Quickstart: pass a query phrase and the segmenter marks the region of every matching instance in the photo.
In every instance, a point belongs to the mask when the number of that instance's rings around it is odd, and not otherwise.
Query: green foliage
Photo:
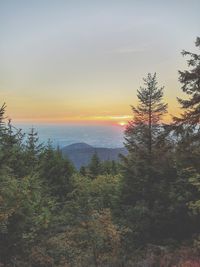
[[[81,166],[80,170],[80,174],[83,176],[86,176],[87,175],[87,171],[85,166]]]
[[[189,97],[185,100],[178,97],[178,101],[181,106],[182,114],[178,117],[174,117],[174,127],[172,128],[177,139],[177,157],[178,163],[184,168],[189,168],[191,167],[197,170],[197,172],[200,172],[200,166],[199,162],[200,154],[200,95],[200,71],[199,73],[200,65],[200,55],[192,53],[186,51],[182,51],[183,56],[189,56],[188,64],[189,70],[179,71],[179,80],[182,86],[181,88],[184,93]],[[197,36],[196,43],[197,48],[200,48],[200,38]]]
[[[26,256],[27,251],[31,245],[39,240],[41,231],[46,231],[51,220],[51,211],[53,208],[54,204],[52,200],[43,195],[41,184],[37,177],[33,176],[28,176],[21,179],[17,179],[5,174],[0,174],[0,198],[1,202],[0,219],[0,231],[1,239],[0,237],[1,262],[7,262],[19,254]]]
[[[92,157],[90,163],[88,167],[90,176],[92,177],[90,178],[94,178],[97,177],[101,172],[101,165],[100,160],[96,152]]]
[[[134,117],[132,121],[130,121],[127,127],[125,132],[126,146],[129,152],[134,151],[132,152],[139,150],[143,157],[147,157],[151,158],[151,154],[153,149],[158,143],[160,141],[158,137],[162,132],[162,128],[160,122],[163,116],[167,111],[167,104],[163,103],[163,87],[158,88],[156,78],[156,72],[154,75],[148,74],[146,79],[144,77],[144,88],[142,87],[137,91],[137,95],[139,103],[137,107],[132,106],[132,109]]]
[[[123,172],[123,183],[121,201],[121,205],[124,212],[125,224],[132,228],[133,239],[142,244],[149,242],[155,241],[164,234],[164,230],[167,218],[166,213],[167,203],[169,203],[169,197],[167,193],[170,188],[170,183],[175,173],[170,152],[172,148],[172,144],[165,133],[165,129],[160,123],[161,118],[166,112],[167,105],[163,103],[163,87],[157,88],[156,74],[152,75],[148,74],[147,78],[144,79],[146,87],[138,89],[138,97],[139,103],[137,108],[133,107],[134,118],[128,125],[125,132],[126,140],[126,146],[129,153],[127,157],[123,157],[122,174]],[[168,176],[170,173],[170,181]],[[162,218],[158,220],[158,216]]]
[[[73,190],[68,195],[68,199],[63,210],[63,214],[68,217],[66,220],[72,224],[88,216],[86,215],[93,210],[109,209],[114,210],[116,207],[119,201],[118,199],[121,186],[121,176],[101,175],[94,179],[90,179],[90,177],[86,177],[78,175],[74,175],[72,181],[72,186]]]
[[[193,174],[193,176],[189,178],[191,179],[188,181],[192,182],[190,183],[195,186],[200,193],[200,174],[196,173],[197,174]],[[199,199],[194,202],[190,202],[190,208],[192,209],[193,213],[198,214],[200,213],[200,199]]]
[[[71,183],[70,179],[74,171],[74,167],[73,166],[69,161],[69,160],[63,158],[61,152],[58,150],[54,150],[51,145],[51,143],[49,143],[47,147],[44,149],[40,155],[39,170],[39,172],[41,180],[43,180],[46,185],[48,190],[51,195],[61,202],[65,200],[66,200],[67,195],[71,190]]]
[[[21,131],[21,130],[16,129],[11,123],[11,121],[9,121],[7,125],[5,125],[4,131],[2,134],[1,143],[2,149],[1,147],[0,160],[0,166],[7,166],[12,174],[17,177],[22,177],[26,174],[25,171],[24,149],[22,142],[23,142],[24,135]]]
[[[49,147],[45,149],[38,142],[37,134],[32,128],[26,142],[22,133],[12,125],[10,121],[6,124],[3,120],[4,117],[5,105],[1,109],[0,153],[0,264],[7,266],[11,264],[18,266],[32,266],[34,251],[38,251],[40,243],[44,241],[57,213],[56,209],[58,204],[55,201],[55,197],[57,198],[67,194],[70,190],[69,179],[73,172],[73,168],[69,162],[63,159],[61,153]],[[45,157],[48,153],[53,157]]]
[[[198,54],[192,53],[184,50],[182,53],[183,56],[189,56],[190,58],[187,62],[190,69],[185,71],[179,71],[179,81],[181,82],[182,86],[181,88],[183,92],[187,94],[189,98],[190,99],[184,99],[178,98],[178,101],[182,108],[183,112],[180,117],[174,117],[174,119],[177,125],[180,126],[184,124],[193,128],[198,128],[198,133],[200,130],[199,124],[200,122],[200,68],[200,55]],[[196,46],[199,50],[200,48],[200,37],[197,37],[196,42]]]
[[[25,164],[27,173],[36,171],[38,167],[39,163],[39,156],[43,149],[44,149],[42,145],[43,144],[38,143],[39,141],[38,133],[36,132],[34,128],[31,128],[29,134],[28,132],[28,137],[26,141],[25,150]]]
[[[73,185],[74,189],[71,193],[65,207],[62,212],[68,223],[68,227],[64,227],[63,231],[59,233],[56,237],[51,238],[48,242],[52,252],[56,258],[60,259],[63,254],[63,264],[69,263],[73,266],[100,266],[103,264],[113,264],[118,261],[121,254],[121,239],[125,230],[114,223],[112,217],[111,210],[115,208],[118,201],[120,186],[120,176],[99,176],[95,179],[91,179],[83,176],[75,175],[73,178]],[[59,246],[59,250],[55,252],[54,248]]]
[[[192,216],[188,207],[188,203],[198,197],[198,193],[189,181],[191,174],[191,168],[199,164],[198,148],[194,148],[190,138],[186,139],[188,132],[183,134],[183,138],[176,140],[169,134],[168,127],[160,123],[160,119],[166,111],[166,106],[162,101],[162,88],[158,89],[152,84],[155,84],[155,76],[148,76],[147,88],[138,91],[139,104],[137,108],[133,108],[134,115],[134,119],[128,126],[126,130],[126,146],[129,152],[128,156],[123,158],[122,172],[123,176],[123,183],[120,200],[122,212],[125,219],[121,221],[132,230],[132,235],[128,235],[132,243],[134,239],[136,245],[144,245],[150,242],[157,243],[163,242],[168,239],[180,240],[186,238],[197,232],[198,217]],[[150,102],[154,103],[151,110]],[[151,95],[151,89],[155,93]]]
[[[91,160],[88,166],[83,166],[81,167],[79,172],[81,175],[90,177],[93,179],[99,176],[100,175],[117,175],[120,171],[120,166],[119,162],[112,160],[113,161],[108,160],[104,161],[100,161],[100,160],[97,154],[95,153],[91,159]]]
[[[0,108],[0,129],[1,131],[4,125],[4,118],[5,120],[4,116],[6,107],[5,102]]]
[[[118,174],[120,169],[119,164],[119,163],[113,160],[112,161],[106,160],[108,161],[103,161],[101,164],[101,166],[102,174],[106,174],[110,175],[108,174],[114,175]]]

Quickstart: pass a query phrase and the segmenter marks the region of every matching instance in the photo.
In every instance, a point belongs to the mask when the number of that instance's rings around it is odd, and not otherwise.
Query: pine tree
[[[0,108],[0,128],[4,125],[4,121],[5,117],[4,117],[6,106],[5,102]]]
[[[158,135],[162,132],[160,123],[163,115],[167,112],[167,104],[163,103],[163,87],[157,88],[156,73],[152,75],[148,73],[147,78],[143,78],[145,87],[140,87],[140,90],[137,91],[137,95],[139,102],[138,107],[132,106],[132,109],[134,117],[132,121],[130,121],[126,129],[125,134],[126,146],[129,152],[133,151],[137,151],[139,150],[145,154],[149,154],[148,155],[150,159],[152,155],[152,150],[157,143],[158,139]]]
[[[85,166],[81,166],[80,171],[79,171],[82,176],[86,176],[87,172],[87,171]]]
[[[116,161],[112,160],[111,167],[112,165],[112,174],[115,175],[119,172],[118,167],[118,163]]]
[[[110,175],[115,175],[119,172],[118,167],[118,163],[116,161],[112,160],[113,161],[107,160],[105,162],[104,160],[101,164],[101,173],[104,174],[108,174],[106,175],[112,174]]]
[[[5,133],[5,121],[4,123],[5,116],[4,118],[5,114],[5,111],[6,107],[5,102],[0,108],[0,150],[2,147],[3,137]],[[1,149],[0,151],[0,157],[1,155]]]
[[[51,219],[51,209],[54,204],[53,200],[48,197],[48,195],[44,194],[41,182],[36,176],[27,176],[18,180],[14,176],[10,176],[6,174],[0,175],[0,251],[0,261],[5,266],[9,266],[11,262],[15,266],[15,261],[17,258],[22,260],[20,266],[27,266],[22,264],[31,253],[31,248],[41,240],[42,236],[49,224]]]
[[[7,125],[5,125],[4,132],[2,136],[2,151],[1,164],[7,165],[12,173],[17,177],[23,177],[24,175],[24,162],[23,153],[24,155],[23,146],[23,141],[24,135],[20,129],[15,128],[12,124],[10,118]]]
[[[40,179],[43,180],[47,187],[47,191],[54,197],[58,199],[63,201],[66,200],[67,192],[68,194],[71,190],[71,183],[70,179],[74,171],[74,168],[72,164],[68,159],[64,158],[63,157],[61,152],[59,149],[55,150],[54,150],[50,141],[49,140],[47,147],[40,153],[39,172]]]
[[[188,67],[190,67],[190,69],[185,71],[179,71],[179,80],[182,85],[181,89],[182,89],[183,92],[187,94],[189,98],[188,99],[184,99],[178,98],[178,101],[181,106],[181,108],[183,112],[180,117],[174,117],[175,124],[179,126],[184,124],[197,130],[200,131],[200,54],[192,53],[184,50],[182,53],[183,56],[189,56],[190,58],[188,61]],[[200,49],[200,37],[197,37],[196,42],[196,47]]]
[[[177,98],[180,105],[182,114],[180,116],[174,117],[174,123],[172,127],[172,131],[177,139],[176,138],[175,154],[176,166],[178,170],[178,177],[174,189],[177,192],[173,195],[177,198],[176,202],[178,206],[181,201],[182,210],[183,208],[187,210],[189,206],[194,212],[193,216],[189,217],[193,219],[187,220],[182,217],[182,221],[188,223],[187,232],[198,232],[199,218],[198,205],[200,197],[198,183],[199,185],[200,166],[199,162],[200,156],[200,54],[188,52],[184,50],[182,53],[183,56],[188,56],[189,60],[187,61],[189,70],[179,71],[179,79],[182,91],[187,95],[187,99]],[[198,36],[196,42],[196,47],[200,50],[200,38]],[[186,217],[183,213],[179,213],[179,217],[183,215]],[[184,208],[183,202],[185,204]]]
[[[2,150],[3,146],[3,138],[5,130],[4,116],[5,112],[5,107],[6,109],[5,102],[0,108],[0,160],[1,164],[0,165],[2,165],[2,160],[3,154]]]
[[[22,155],[23,151],[22,146],[23,135],[20,129],[15,128],[12,124],[10,118],[6,124],[5,120],[5,111],[6,107],[5,102],[0,109],[0,168],[5,167],[12,173],[17,177],[22,176],[23,164]]]
[[[171,158],[168,150],[170,143],[165,134],[165,126],[161,122],[162,117],[167,111],[167,105],[163,101],[163,87],[157,87],[156,74],[152,75],[150,73],[144,81],[145,86],[140,88],[137,95],[139,102],[137,107],[132,107],[134,118],[128,125],[125,131],[125,144],[129,155],[122,157],[122,170],[123,180],[121,201],[121,205],[128,227],[134,228],[134,240],[141,243],[156,238],[164,233],[161,230],[164,225],[160,226],[160,220],[155,223],[158,216],[162,217],[161,221],[167,221],[166,214],[166,210],[164,213],[164,208],[168,201],[168,192],[171,180],[174,176],[174,170],[171,163]],[[170,179],[166,176],[170,174]]]
[[[101,165],[100,160],[97,154],[98,153],[94,153],[94,154],[91,159],[89,166],[89,171],[92,178],[94,178],[98,176],[101,172]]]
[[[189,70],[179,71],[179,80],[182,86],[181,89],[188,97],[187,99],[178,98],[178,101],[181,107],[182,113],[179,117],[174,117],[174,124],[172,129],[177,139],[176,152],[177,150],[177,162],[184,168],[193,168],[199,172],[200,170],[199,162],[200,152],[200,54],[192,53],[184,50],[182,53],[183,56],[189,56],[188,64]],[[200,49],[200,37],[197,37],[196,42],[196,47]]]
[[[34,168],[38,167],[39,160],[39,156],[43,149],[43,145],[37,142],[39,142],[38,134],[33,127],[32,127],[29,133],[28,132],[28,136],[25,148],[25,158],[26,166],[28,171],[33,171],[34,169]]]

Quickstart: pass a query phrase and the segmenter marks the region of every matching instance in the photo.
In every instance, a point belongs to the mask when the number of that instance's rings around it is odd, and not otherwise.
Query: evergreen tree
[[[39,140],[38,134],[33,127],[32,127],[29,133],[28,132],[28,136],[25,147],[25,159],[26,167],[28,172],[33,170],[38,167],[39,161],[39,156],[43,149],[43,145],[39,143],[38,144]]]
[[[18,129],[13,126],[10,119],[9,118],[8,124],[5,126],[4,133],[2,136],[2,151],[1,164],[7,165],[7,167],[9,167],[10,172],[14,174],[17,177],[22,177],[25,175],[24,168],[24,158],[23,141],[24,135],[21,131],[21,129]]]
[[[138,107],[132,106],[132,109],[134,116],[133,120],[129,122],[127,127],[125,133],[126,146],[129,152],[135,151],[139,151],[143,153],[143,156],[148,156],[150,160],[152,156],[152,151],[157,144],[159,135],[162,131],[160,122],[163,116],[167,111],[167,104],[163,103],[163,87],[157,88],[156,73],[152,75],[148,73],[147,78],[144,78],[144,87],[140,87],[140,90],[137,91],[137,95],[139,102]]]
[[[59,149],[55,150],[53,148],[50,141],[49,141],[47,146],[40,155],[39,173],[41,178],[45,183],[47,185],[47,189],[52,196],[56,197],[59,201],[63,201],[67,199],[66,198],[67,194],[71,191],[71,184],[70,180],[72,175],[74,171],[74,167],[68,159],[64,159],[60,150]]]
[[[176,125],[181,125],[185,124],[186,125],[194,128],[194,126],[196,130],[200,131],[200,54],[192,53],[184,50],[182,53],[183,56],[189,56],[190,58],[188,61],[188,67],[190,67],[190,69],[185,71],[179,71],[179,80],[182,85],[181,89],[182,89],[183,92],[187,94],[189,98],[188,99],[184,99],[178,98],[178,101],[181,106],[181,108],[183,112],[180,117],[174,117],[174,122],[175,120]],[[200,49],[200,37],[197,37],[196,42],[196,47]]]
[[[12,125],[11,121],[9,118],[7,125],[4,121],[5,117],[5,110],[6,106],[4,103],[3,105],[0,109],[0,168],[5,168],[9,169],[9,172],[13,174],[17,177],[22,177],[23,175],[23,166],[24,168],[23,159],[23,150],[22,141],[24,136],[21,131],[16,128]]]
[[[92,178],[94,178],[98,176],[101,172],[101,163],[99,158],[97,154],[98,153],[94,153],[94,154],[91,159],[89,166],[89,172]]]
[[[122,169],[123,181],[121,201],[124,215],[127,219],[125,223],[134,230],[134,239],[141,243],[155,239],[164,234],[163,230],[165,226],[161,222],[167,222],[167,214],[166,210],[169,199],[168,193],[170,189],[170,182],[172,182],[176,173],[173,166],[173,162],[171,158],[170,149],[172,147],[170,141],[165,134],[165,129],[161,122],[162,117],[167,111],[167,104],[163,103],[163,87],[157,88],[156,74],[153,75],[149,74],[145,80],[145,87],[138,90],[138,97],[139,103],[137,107],[132,107],[134,118],[128,125],[125,131],[125,145],[129,153],[127,156],[122,157]],[[163,218],[160,221],[156,219],[159,216]]]
[[[181,84],[181,89],[189,97],[186,99],[177,98],[181,108],[182,114],[178,117],[174,117],[174,123],[172,127],[172,132],[176,138],[175,151],[175,158],[178,175],[174,190],[177,190],[174,194],[175,198],[177,198],[176,203],[181,203],[182,208],[188,211],[188,207],[192,207],[194,213],[190,220],[186,219],[186,217],[183,212],[179,216],[185,216],[185,218],[182,217],[182,221],[186,222],[187,228],[187,232],[198,233],[199,217],[199,213],[195,209],[199,202],[200,197],[198,184],[199,182],[200,166],[199,162],[200,156],[200,54],[191,53],[183,50],[182,55],[185,56],[189,56],[188,64],[189,70],[179,71],[179,80]],[[200,49],[200,39],[199,36],[196,40],[196,47]],[[192,205],[188,205],[189,202]]]
[[[13,266],[31,266],[22,264],[29,258],[31,248],[39,242],[47,229],[51,219],[51,211],[54,204],[52,200],[47,195],[43,193],[42,185],[37,176],[28,176],[21,179],[18,179],[5,173],[0,174],[0,250],[0,263],[4,266],[8,266],[12,263]],[[21,259],[21,263],[17,264],[17,260]]]
[[[112,160],[113,161],[107,160],[105,162],[104,160],[101,164],[101,172],[104,174],[108,174],[115,175],[119,173],[118,167],[118,163],[116,161]]]
[[[80,170],[80,174],[83,176],[86,176],[87,170],[86,172],[86,167],[85,166],[81,166]]]
[[[6,107],[5,102],[0,108],[0,130],[4,124],[4,122],[5,116],[4,118],[5,110]]]
[[[0,108],[0,166],[2,165],[3,151],[2,153],[3,145],[3,138],[5,130],[4,116],[5,112],[5,107],[6,109],[5,102]]]
[[[178,117],[174,117],[174,124],[172,128],[173,132],[177,138],[176,151],[176,158],[179,165],[183,168],[193,168],[199,172],[200,172],[199,157],[200,159],[200,54],[190,53],[192,52],[182,51],[183,56],[189,56],[188,64],[189,70],[179,71],[179,80],[182,85],[181,89],[188,97],[188,99],[184,99],[178,98],[178,101],[181,106],[182,114]],[[200,38],[198,37],[196,41],[196,45],[200,50]]]
[[[119,165],[116,161],[112,160],[111,165],[112,174],[115,175],[120,171],[117,169],[119,169]]]
[[[3,142],[3,138],[5,130],[5,121],[4,123],[5,116],[4,118],[5,113],[5,109],[6,107],[5,102],[0,108],[0,158],[2,154],[1,150],[3,145],[2,142]]]

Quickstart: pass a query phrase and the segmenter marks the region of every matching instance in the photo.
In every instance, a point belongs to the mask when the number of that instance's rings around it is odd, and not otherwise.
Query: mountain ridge
[[[78,170],[82,166],[87,166],[89,163],[92,157],[96,152],[101,161],[112,160],[119,161],[119,154],[127,155],[127,151],[125,147],[114,148],[100,147],[94,147],[86,143],[80,142],[81,143],[76,143],[66,146],[61,149],[63,156],[69,158],[67,159],[71,160],[74,165]]]

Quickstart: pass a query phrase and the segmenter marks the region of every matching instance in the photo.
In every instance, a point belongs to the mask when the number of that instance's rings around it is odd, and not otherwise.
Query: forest
[[[164,116],[167,112],[168,105],[164,100],[164,87],[158,85],[156,73],[149,74],[144,78],[144,82],[137,92],[138,104],[132,107],[133,118],[127,125],[124,135],[124,142],[128,155],[121,155],[121,162],[109,161],[101,162],[95,153],[89,165],[77,170],[68,159],[64,158],[59,148],[54,150],[50,141],[45,146],[40,143],[38,133],[32,128],[28,134],[24,134],[20,129],[15,128],[11,121],[6,118],[6,104],[2,104],[0,110],[0,267],[130,267],[166,267],[170,266],[193,267],[200,266],[200,54],[183,51],[182,56],[186,57],[188,66],[186,70],[179,71],[180,94],[184,94],[185,98],[177,97],[177,104],[180,108],[180,114],[172,117],[171,123],[165,123]],[[200,37],[196,37],[196,49],[200,50]]]

